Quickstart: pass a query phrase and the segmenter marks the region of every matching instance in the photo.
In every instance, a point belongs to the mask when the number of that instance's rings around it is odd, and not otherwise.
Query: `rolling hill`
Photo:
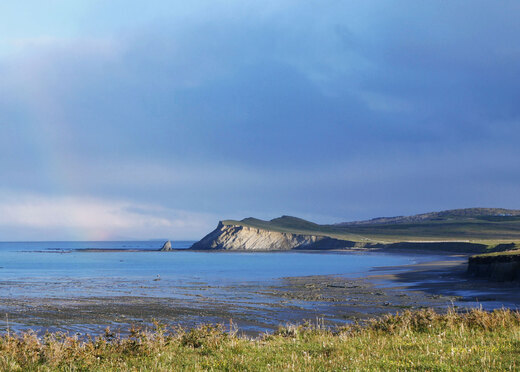
[[[438,248],[442,244],[445,249],[481,251],[500,250],[514,248],[516,243],[520,241],[520,210],[493,208],[468,208],[426,213],[412,216],[381,217],[365,221],[344,222],[335,224],[318,224],[295,217],[284,216],[267,221],[250,217],[242,220],[223,220],[212,234],[222,241],[222,236],[229,240],[236,239],[238,233],[242,234],[240,248],[247,249],[248,241],[259,240],[258,236],[270,232],[270,244],[276,240],[275,233],[281,239],[300,237],[310,237],[300,246],[315,249],[317,240],[321,240],[320,249],[327,249],[326,241],[334,249],[344,243],[345,247],[360,247],[396,246],[407,247],[412,244],[416,247],[425,247],[434,243]],[[206,243],[195,245],[199,247],[209,244],[225,248],[225,244],[214,244],[206,237]],[[288,243],[281,247],[289,247]],[[246,229],[249,235],[244,235]],[[251,234],[257,234],[253,239]],[[299,248],[295,246],[287,249]]]

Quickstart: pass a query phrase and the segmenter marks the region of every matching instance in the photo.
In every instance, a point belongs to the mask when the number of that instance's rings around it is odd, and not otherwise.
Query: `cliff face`
[[[345,248],[351,246],[350,242],[323,236],[298,234],[280,232],[239,225],[225,225],[220,221],[217,228],[198,242],[193,245],[190,249],[199,250],[239,250],[278,251],[296,249],[320,249]]]
[[[474,276],[492,279],[498,281],[516,281],[520,280],[520,255],[511,255],[503,254],[505,255],[489,256],[484,255],[482,256],[474,256],[469,258],[468,263],[468,273]]]

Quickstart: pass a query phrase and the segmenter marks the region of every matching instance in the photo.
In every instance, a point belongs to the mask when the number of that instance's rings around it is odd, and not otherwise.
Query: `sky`
[[[520,3],[516,1],[371,1],[308,0],[247,2],[235,0],[171,1],[26,0],[0,2],[0,241],[35,240],[199,239],[215,227],[219,219],[254,217],[269,219],[292,214],[321,224],[467,207],[520,208]]]

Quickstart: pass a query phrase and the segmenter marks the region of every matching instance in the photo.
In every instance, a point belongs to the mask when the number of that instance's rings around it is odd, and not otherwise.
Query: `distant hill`
[[[467,219],[479,219],[496,220],[508,220],[508,217],[516,217],[520,216],[520,210],[516,210],[497,208],[468,208],[464,209],[457,209],[419,214],[411,216],[379,217],[368,220],[347,222],[338,223],[336,226],[349,226],[356,225],[379,224],[388,224],[409,223],[429,221],[441,221]]]
[[[221,221],[225,225],[239,225],[271,231],[296,234],[305,234],[327,236],[337,239],[366,243],[388,243],[418,241],[473,241],[494,243],[507,242],[520,242],[520,210],[516,210],[496,208],[468,208],[426,213],[412,216],[382,217],[364,221],[343,222],[338,224],[322,225],[307,221],[296,217],[284,216],[268,221],[252,218],[247,218],[240,221],[231,220]]]

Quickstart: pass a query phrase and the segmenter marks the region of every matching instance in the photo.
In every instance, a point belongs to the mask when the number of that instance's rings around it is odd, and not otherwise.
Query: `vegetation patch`
[[[513,245],[513,250],[495,252],[477,255],[473,256],[469,259],[479,259],[492,258],[494,257],[502,259],[506,258],[516,259],[520,260],[520,248],[519,250],[517,245]]]
[[[16,335],[6,334],[0,338],[0,368],[4,370],[21,371],[34,370],[49,371],[60,370],[119,371],[124,370],[155,371],[185,370],[248,371],[295,370],[313,371],[342,370],[436,370],[448,371],[518,370],[520,366],[520,313],[504,309],[488,312],[478,309],[459,314],[452,309],[443,314],[427,309],[419,311],[386,316],[360,324],[355,324],[333,330],[310,324],[280,327],[277,332],[255,339],[249,339],[224,330],[223,326],[203,326],[190,330],[176,329],[168,330],[157,323],[153,331],[136,329],[127,337],[120,337],[107,329],[104,336],[81,341],[63,334],[49,334],[40,339],[32,333]]]
[[[284,233],[324,236],[332,239],[335,244],[322,244],[315,249],[332,249],[342,246],[336,240],[347,241],[342,248],[353,246],[360,248],[394,248],[443,250],[456,252],[483,253],[508,250],[520,247],[520,211],[494,208],[471,208],[428,213],[405,217],[376,218],[371,220],[349,222],[326,225],[317,224],[296,217],[284,216],[268,221],[252,218],[247,218],[240,221],[232,220],[221,221],[225,225],[236,225]]]

